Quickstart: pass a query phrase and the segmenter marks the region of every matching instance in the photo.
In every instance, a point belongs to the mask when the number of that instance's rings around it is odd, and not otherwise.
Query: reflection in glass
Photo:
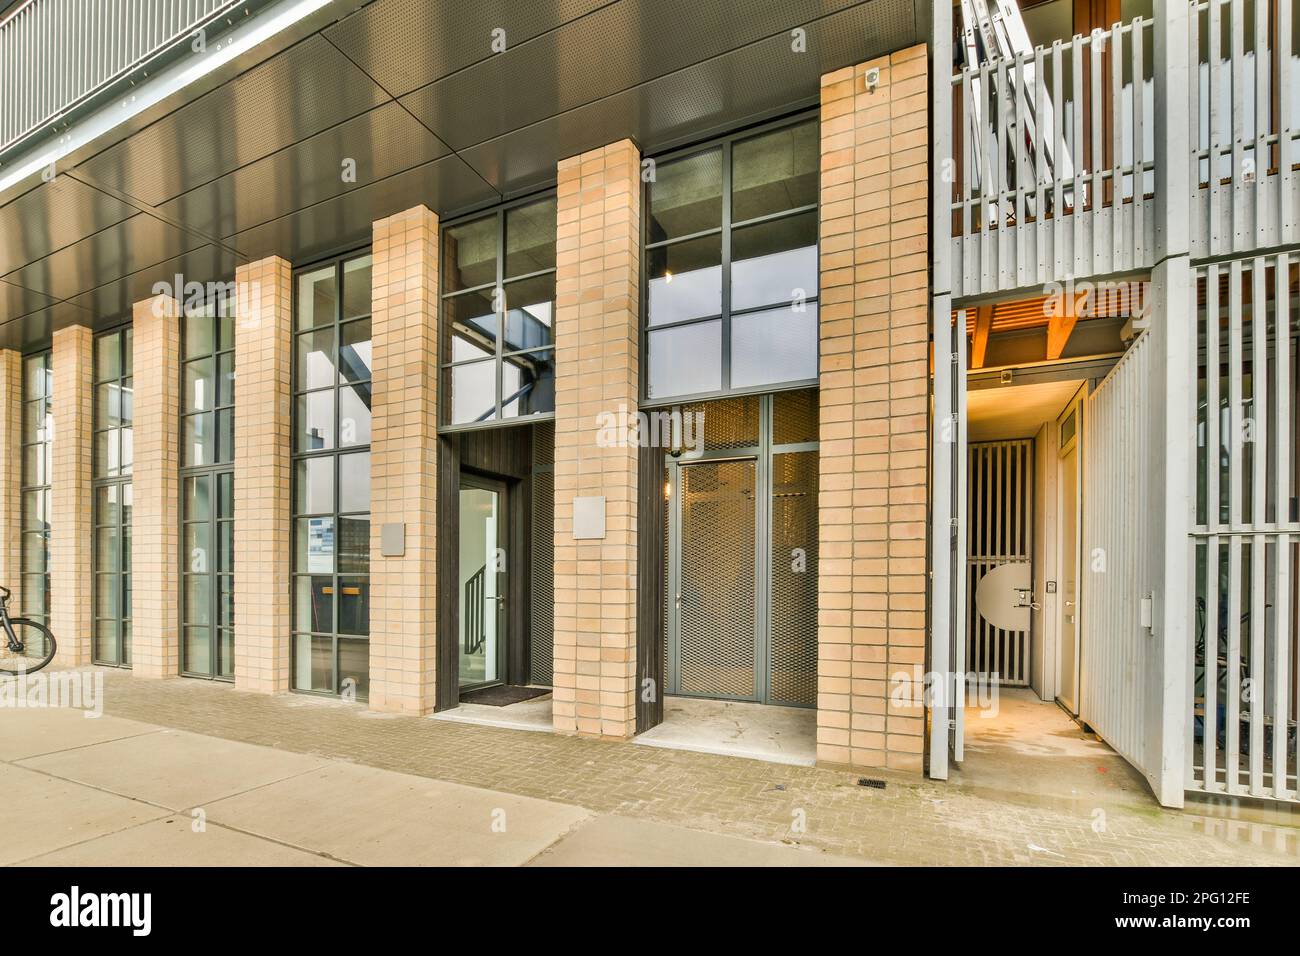
[[[818,177],[820,161],[820,146],[817,123],[811,121],[775,130],[735,143],[732,150],[732,222],[740,222],[794,208],[816,204],[818,200]]]
[[[692,234],[720,226],[722,214],[722,151],[716,148],[692,156],[657,164],[654,179],[649,191],[649,242],[655,242]]]
[[[490,360],[471,364],[454,366],[448,370],[451,394],[451,423],[458,424],[487,421],[495,418],[496,365],[494,361]]]
[[[296,328],[300,330],[312,328],[318,325],[330,323],[334,320],[337,303],[337,280],[333,264],[299,276],[296,309]]]
[[[541,201],[508,209],[505,214],[505,252],[504,275],[506,279],[554,268],[556,259],[557,205],[553,197]]]
[[[497,219],[494,214],[483,218],[446,229],[442,236],[443,282],[444,291],[448,292],[493,283],[496,278]]]
[[[296,339],[296,352],[294,371],[294,390],[302,390],[333,386],[335,382],[334,349],[334,330],[331,326],[298,335]]]
[[[713,235],[649,250],[648,323],[652,326],[695,318],[717,315],[722,312],[722,267],[721,236]]]
[[[737,310],[815,298],[818,290],[817,213],[811,212],[740,228],[732,233],[731,309]]]
[[[503,417],[508,418],[555,411],[554,351],[549,348],[538,351],[509,355],[504,358],[502,369]]]

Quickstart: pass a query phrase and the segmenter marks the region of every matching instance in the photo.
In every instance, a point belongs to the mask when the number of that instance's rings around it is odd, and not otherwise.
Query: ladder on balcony
[[[1023,98],[1019,115],[1023,118],[1022,128],[1013,133],[1024,138],[1031,169],[1036,167],[1036,125],[1040,125],[1044,168],[1049,182],[1053,178],[1068,180],[1075,175],[1068,152],[1057,139],[1051,102],[1043,102],[1041,115],[1036,115],[1037,98],[1035,94],[1038,81],[1033,57],[1034,49],[1015,0],[961,0],[961,35],[957,44],[966,68],[976,71],[985,64],[1004,60],[1012,65],[1006,74],[1009,89],[999,91],[998,102],[1003,109],[1018,95]],[[972,139],[976,179],[982,184],[987,183],[984,150],[979,147],[985,132],[981,110],[984,103],[983,91],[979,79],[971,78],[972,101],[967,111]],[[1002,162],[1009,172],[1014,170],[1014,150],[1009,150]],[[1016,68],[1016,57],[1023,54],[1029,58],[1020,69]],[[1002,73],[991,70],[991,79],[996,84]]]

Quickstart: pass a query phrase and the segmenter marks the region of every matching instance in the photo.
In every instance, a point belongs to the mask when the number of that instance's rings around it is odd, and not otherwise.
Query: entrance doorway
[[[504,678],[509,623],[505,608],[508,592],[506,550],[509,536],[506,486],[503,482],[462,474],[459,492],[460,549],[459,554],[459,592],[462,610],[459,622],[459,685],[462,690],[500,683]]]
[[[686,406],[679,411],[683,416],[701,416],[703,439],[691,453],[666,457],[666,687],[669,695],[803,707],[816,704],[817,496],[816,392],[802,392]]]
[[[1078,541],[1079,521],[1078,407],[1072,404],[1058,421],[1059,452],[1059,542],[1061,599],[1058,610],[1057,701],[1073,716],[1078,714],[1079,660],[1078,621]]]

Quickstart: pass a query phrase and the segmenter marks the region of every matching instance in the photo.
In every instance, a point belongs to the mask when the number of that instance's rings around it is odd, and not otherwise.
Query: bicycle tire
[[[24,640],[19,628],[32,628],[41,634],[45,642],[44,653],[21,659],[29,662],[24,667],[14,666],[18,658],[13,657],[8,645],[8,638],[0,630],[0,673],[14,675],[34,673],[47,666],[56,654],[56,640],[49,628],[38,622],[23,618],[10,619],[10,623],[21,641],[27,646],[28,641]]]

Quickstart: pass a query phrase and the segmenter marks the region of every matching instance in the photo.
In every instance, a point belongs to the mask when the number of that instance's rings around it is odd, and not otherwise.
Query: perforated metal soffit
[[[559,0],[526,3],[472,0],[336,0],[334,13],[280,51],[268,48],[259,62],[241,61],[237,72],[132,130],[118,129],[76,156],[49,184],[37,177],[0,199],[0,347],[30,348],[47,343],[53,329],[72,324],[113,325],[160,280],[179,274],[200,282],[230,278],[237,263],[276,253],[297,263],[368,240],[371,221],[421,202],[445,216],[549,185],[558,159],[626,137],[648,154],[816,102],[820,74],[919,42],[925,5],[908,0]],[[494,28],[505,30],[506,51],[493,54],[490,44]],[[806,53],[792,51],[791,30],[806,30]],[[344,159],[356,160],[356,182],[342,181]]]

